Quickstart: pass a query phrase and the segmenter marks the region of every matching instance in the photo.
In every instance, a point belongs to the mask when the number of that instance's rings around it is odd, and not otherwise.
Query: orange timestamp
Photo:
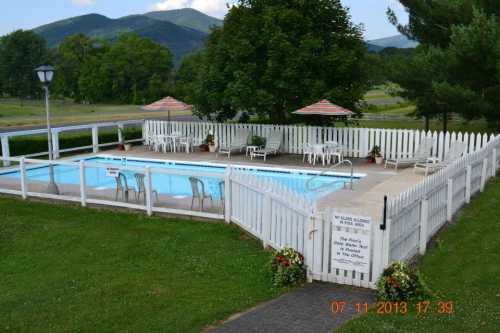
[[[436,313],[446,315],[450,315],[454,314],[455,310],[453,301],[442,301],[432,302],[427,300],[410,303],[404,301],[400,302],[381,301],[372,306],[372,304],[365,302],[356,302],[352,303],[342,300],[332,300],[330,303],[330,308],[333,315],[344,313],[346,311],[350,312],[354,310],[355,313],[367,313],[371,311],[379,315],[406,315],[414,307],[416,314],[423,315],[429,313]]]

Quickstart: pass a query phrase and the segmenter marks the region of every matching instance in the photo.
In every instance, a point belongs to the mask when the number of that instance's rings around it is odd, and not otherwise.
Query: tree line
[[[403,61],[394,62],[390,79],[402,87],[400,94],[417,105],[417,115],[424,117],[427,121],[434,118],[441,119],[446,131],[449,115],[458,114],[469,120],[485,118],[492,129],[500,132],[500,6],[497,0],[467,0],[445,1],[399,0],[410,16],[409,23],[405,25],[400,24],[395,13],[388,9],[388,15],[391,22],[398,27],[399,31],[410,38],[421,42],[415,54]]]
[[[107,103],[144,104],[154,100],[166,93],[173,68],[173,55],[168,49],[150,40],[131,33],[121,34],[115,42],[90,38],[82,34],[70,35],[55,49],[49,50],[44,39],[32,31],[19,30],[0,38],[0,94],[21,98],[36,98],[40,96],[40,84],[33,69],[41,64],[50,63],[57,69],[52,88],[52,94],[83,103]]]

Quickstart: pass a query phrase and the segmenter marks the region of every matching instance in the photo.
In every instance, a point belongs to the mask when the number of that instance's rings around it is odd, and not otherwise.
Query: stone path
[[[354,307],[355,303],[367,303],[371,304],[375,302],[375,293],[369,290],[326,283],[313,283],[306,285],[303,289],[293,292],[261,305],[245,313],[234,316],[220,326],[206,330],[210,333],[306,333],[330,333],[347,321],[358,315]],[[330,305],[332,300],[339,300],[346,301],[348,305],[342,314],[333,314]]]

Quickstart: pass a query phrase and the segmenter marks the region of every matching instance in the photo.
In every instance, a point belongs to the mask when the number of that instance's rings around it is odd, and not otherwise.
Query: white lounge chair
[[[424,162],[420,162],[415,164],[415,173],[419,170],[424,170],[426,176],[431,172],[437,171],[451,164],[456,160],[463,156],[466,152],[467,146],[464,142],[453,142],[450,147],[449,151],[445,155],[443,160],[441,162],[436,158],[429,158]]]
[[[433,142],[434,142],[433,138],[426,137],[421,141],[419,146],[413,157],[399,158],[390,158],[385,161],[385,169],[390,165],[394,166],[396,171],[400,165],[409,165],[419,163],[426,162],[431,155],[431,151],[433,146]]]
[[[276,155],[278,154],[282,144],[282,140],[283,134],[281,131],[275,131],[267,138],[265,147],[261,147],[253,152],[251,154],[251,158],[252,160],[257,157],[263,157],[264,161],[266,161],[268,155],[272,155],[270,154]]]
[[[245,129],[241,129],[237,130],[234,138],[229,145],[219,147],[218,154],[227,154],[229,159],[231,158],[231,153],[235,151],[242,153],[246,148],[247,147],[249,138],[251,134],[249,130]]]

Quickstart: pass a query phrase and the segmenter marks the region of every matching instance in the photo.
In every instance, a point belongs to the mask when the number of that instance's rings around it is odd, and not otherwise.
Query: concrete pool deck
[[[366,159],[358,158],[348,159],[353,162],[354,173],[359,173],[367,175],[354,184],[354,190],[343,189],[330,194],[320,199],[318,205],[320,210],[332,207],[356,214],[382,218],[383,199],[386,194],[389,199],[405,191],[425,178],[421,173],[415,174],[413,168],[401,169],[397,171],[392,168],[385,169],[383,165],[369,164]],[[268,167],[291,168],[315,171],[332,171],[349,174],[350,166],[343,165],[334,169],[330,166],[323,167],[320,163],[314,166],[302,162],[302,155],[295,155],[285,154],[269,157],[265,163],[262,159],[252,160],[244,154],[235,154],[229,159],[225,156],[207,152],[183,153],[165,153],[155,152],[141,146],[136,146],[128,152],[113,150],[101,153],[116,156],[122,156],[130,158],[160,159],[193,162],[200,162]]]

